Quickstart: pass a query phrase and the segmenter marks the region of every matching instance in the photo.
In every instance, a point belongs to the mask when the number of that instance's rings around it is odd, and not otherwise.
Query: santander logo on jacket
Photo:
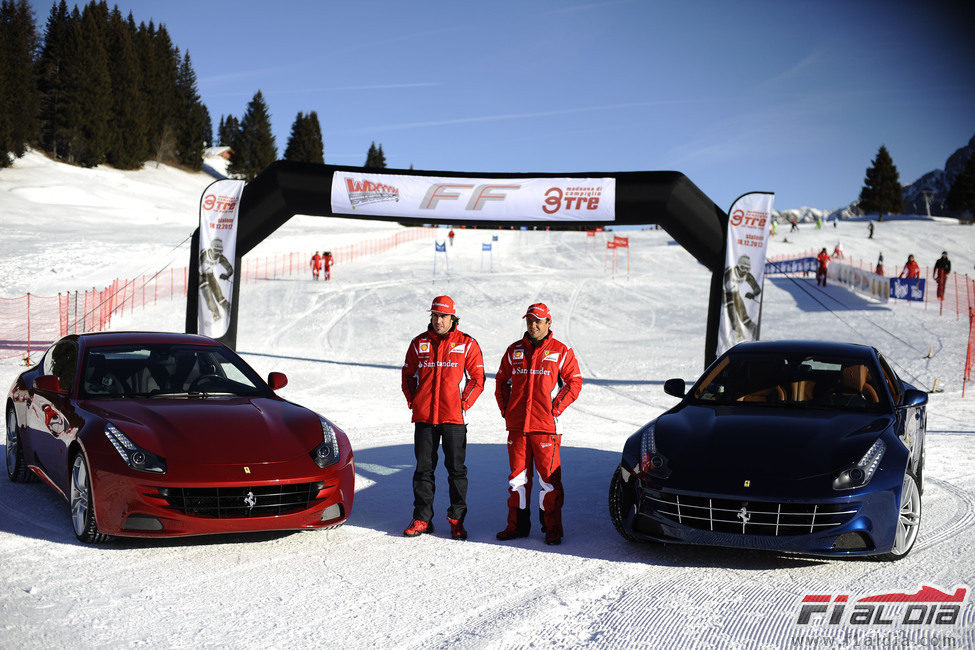
[[[472,406],[483,390],[485,381],[482,354],[477,341],[468,335],[454,328],[441,337],[428,327],[426,331],[413,339],[408,349],[402,371],[402,390],[413,413],[412,422],[421,422],[435,425],[447,423],[464,424],[464,412]]]
[[[534,346],[527,334],[509,347],[502,358],[501,365],[497,374],[495,396],[509,431],[556,433],[555,420],[579,395],[583,381],[573,350],[553,337],[551,332],[538,346]]]

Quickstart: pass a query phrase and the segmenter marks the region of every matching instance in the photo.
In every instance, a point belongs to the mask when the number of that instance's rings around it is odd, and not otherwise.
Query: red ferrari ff
[[[6,402],[6,469],[11,482],[29,482],[39,477],[69,501],[74,532],[83,543],[101,542],[112,536],[156,537],[332,527],[344,523],[351,511],[354,494],[354,457],[346,434],[327,419],[272,392],[287,385],[285,374],[271,372],[266,383],[233,351],[213,339],[194,335],[165,333],[94,333],[67,336],[54,343],[36,366],[17,376]]]

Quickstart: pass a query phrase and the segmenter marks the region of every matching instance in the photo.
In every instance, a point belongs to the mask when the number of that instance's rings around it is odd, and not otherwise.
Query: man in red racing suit
[[[453,539],[467,539],[463,523],[467,511],[466,498],[468,483],[465,463],[467,430],[463,414],[472,406],[483,390],[485,381],[481,348],[475,339],[457,329],[458,320],[453,299],[448,296],[439,296],[432,301],[430,323],[426,331],[415,337],[409,345],[402,371],[402,391],[413,413],[415,453],[417,465],[413,478],[414,502],[413,521],[403,534],[410,537],[433,532],[433,505],[438,447],[442,445],[444,452],[444,465],[447,470],[450,501],[447,516]],[[460,384],[467,377],[462,390]]]
[[[507,527],[496,536],[500,541],[528,536],[530,529],[530,513],[528,506],[532,489],[532,469],[537,470],[541,491],[539,498],[539,515],[546,544],[560,544],[564,533],[561,518],[564,495],[561,479],[560,442],[555,419],[578,397],[583,382],[579,366],[572,349],[553,337],[550,329],[551,317],[548,308],[541,302],[530,306],[526,314],[526,332],[523,338],[510,345],[504,355],[496,379],[496,400],[506,423],[509,464],[510,468]]]

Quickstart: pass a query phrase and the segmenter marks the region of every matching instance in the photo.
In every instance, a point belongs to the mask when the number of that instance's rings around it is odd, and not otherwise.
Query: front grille
[[[274,516],[304,510],[315,498],[324,485],[320,483],[311,483],[233,487],[189,488],[160,488],[159,493],[167,502],[170,507],[186,515],[216,518],[241,518]]]
[[[693,496],[679,493],[648,490],[643,495],[645,505],[670,520],[692,528],[723,533],[777,536],[793,536],[820,532],[845,524],[855,515],[859,508],[859,504],[774,502]]]

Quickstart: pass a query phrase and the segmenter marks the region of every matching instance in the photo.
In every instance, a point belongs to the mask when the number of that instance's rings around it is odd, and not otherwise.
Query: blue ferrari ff
[[[893,561],[905,556],[914,545],[920,524],[927,394],[902,380],[875,348],[861,345],[806,341],[740,343],[716,360],[687,392],[683,379],[668,379],[663,389],[682,401],[640,429],[626,441],[620,464],[611,481],[609,500],[610,516],[621,535],[630,540],[722,546],[835,556],[878,555]]]

